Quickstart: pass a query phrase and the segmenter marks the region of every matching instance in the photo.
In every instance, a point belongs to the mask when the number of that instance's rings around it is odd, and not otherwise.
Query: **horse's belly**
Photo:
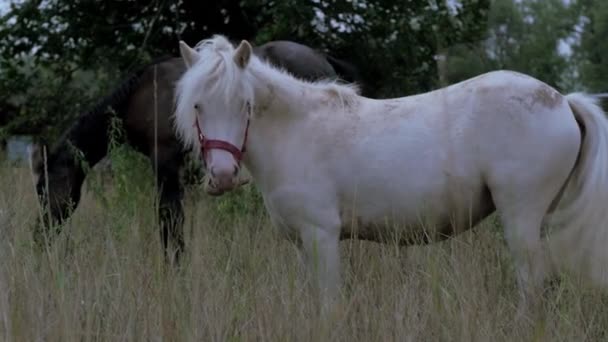
[[[480,180],[463,183],[461,187],[455,188],[447,185],[447,181],[423,186],[418,184],[410,187],[403,187],[400,192],[398,185],[376,188],[367,192],[367,196],[359,197],[359,201],[353,197],[348,200],[342,202],[341,212],[342,228],[342,238],[354,238],[384,242],[397,242],[401,244],[417,244],[438,241],[467,230],[473,227],[495,209],[489,192]]]
[[[353,238],[383,242],[395,241],[395,242],[412,244],[419,243],[424,243],[430,240],[434,240],[434,236],[445,230],[448,215],[442,210],[423,209],[419,210],[412,210],[412,208],[403,208],[396,207],[386,210],[379,210],[368,208],[368,210],[359,208],[352,210],[344,209],[341,213],[342,223],[342,238]]]

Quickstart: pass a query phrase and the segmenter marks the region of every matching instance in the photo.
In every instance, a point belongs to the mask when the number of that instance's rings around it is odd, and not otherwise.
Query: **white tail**
[[[608,125],[608,121],[596,98],[580,93],[575,93],[565,96],[577,120],[584,128],[582,142],[578,159],[564,193],[564,202],[550,217],[550,223],[556,225],[558,229],[548,236],[549,249],[554,266],[576,272],[580,275],[585,276],[600,284],[608,284]]]

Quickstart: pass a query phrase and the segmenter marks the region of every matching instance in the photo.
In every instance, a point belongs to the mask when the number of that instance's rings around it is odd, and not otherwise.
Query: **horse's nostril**
[[[210,171],[210,175],[213,177],[217,176],[216,175],[214,169],[215,168],[211,168]]]
[[[235,165],[234,168],[233,172],[233,176],[237,176],[237,175],[239,171],[239,167]]]

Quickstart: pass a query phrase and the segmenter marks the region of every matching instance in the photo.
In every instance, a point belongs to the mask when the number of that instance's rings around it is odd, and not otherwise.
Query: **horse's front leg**
[[[339,242],[341,223],[338,211],[335,207],[335,203],[325,199],[321,192],[309,193],[310,187],[284,187],[279,191],[275,191],[265,203],[273,221],[285,235],[285,237],[297,243],[312,280],[316,296],[320,301],[322,312],[327,313],[335,308],[339,298],[342,282],[340,268]]]
[[[330,229],[319,228],[311,225],[300,228],[301,246],[307,266],[316,286],[321,306],[322,312],[326,314],[334,308],[340,294],[340,289],[342,284],[340,268],[339,239],[339,231],[333,227]]]
[[[181,202],[183,197],[183,188],[180,182],[178,169],[168,165],[159,167],[157,178],[157,183],[160,197],[159,202],[159,217],[161,232],[161,238],[166,259],[170,259],[170,249],[172,246],[175,250],[174,254],[177,263],[184,249],[183,222],[184,218],[183,207]]]

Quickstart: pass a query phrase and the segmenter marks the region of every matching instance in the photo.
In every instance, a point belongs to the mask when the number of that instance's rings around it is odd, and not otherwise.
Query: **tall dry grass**
[[[69,222],[46,250],[32,248],[31,224],[38,214],[31,179],[27,168],[0,167],[0,341],[449,341],[598,341],[607,339],[608,308],[606,298],[597,291],[579,289],[567,279],[555,285],[549,297],[546,321],[529,330],[522,330],[513,324],[517,294],[511,262],[500,233],[491,219],[473,231],[439,244],[406,248],[358,241],[343,241],[344,297],[338,313],[329,320],[317,316],[295,248],[276,234],[259,204],[250,204],[255,197],[245,191],[227,198],[213,199],[192,191],[186,199],[186,230],[187,252],[180,269],[165,267],[155,221],[152,181],[149,170],[129,166],[117,171],[112,182],[106,184],[95,173],[86,185],[83,200]]]

